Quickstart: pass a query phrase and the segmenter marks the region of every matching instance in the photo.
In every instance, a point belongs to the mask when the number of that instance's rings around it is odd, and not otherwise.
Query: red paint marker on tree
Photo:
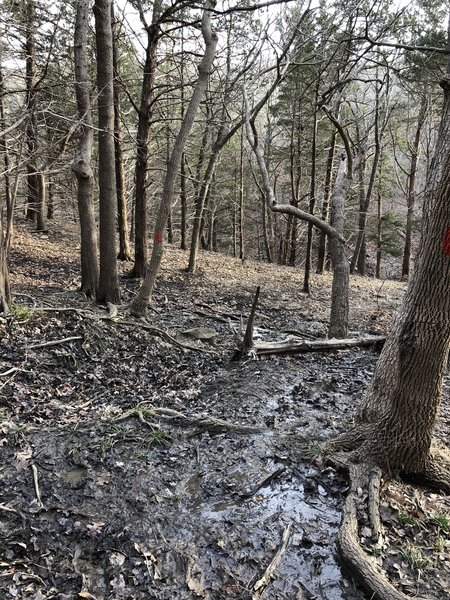
[[[450,256],[450,226],[446,231],[443,241],[442,246],[443,253],[449,256]]]
[[[164,241],[164,236],[162,232],[158,231],[155,234],[155,243],[160,244]]]

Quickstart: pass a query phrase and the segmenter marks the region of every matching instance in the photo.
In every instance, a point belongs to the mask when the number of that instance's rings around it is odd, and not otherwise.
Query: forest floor
[[[365,598],[357,582],[341,573],[334,546],[347,485],[346,476],[323,463],[318,441],[311,441],[305,453],[305,440],[321,440],[345,429],[369,382],[378,356],[376,349],[357,349],[233,361],[241,316],[246,320],[256,285],[262,286],[255,332],[264,339],[281,339],[293,332],[305,339],[324,338],[329,311],[330,275],[313,276],[311,296],[301,294],[303,271],[203,253],[197,275],[186,274],[187,253],[168,248],[147,321],[131,319],[122,306],[116,318],[80,295],[76,233],[67,226],[40,235],[23,226],[16,232],[11,264],[14,305],[12,316],[0,321],[0,598],[41,599],[180,599],[355,600]],[[372,544],[369,531],[361,530],[361,541],[399,589],[413,597],[442,600],[450,596],[450,497],[389,481],[383,486],[382,513],[385,532],[381,545]],[[404,290],[404,283],[352,277],[351,286],[351,329],[354,336],[386,333]],[[442,439],[449,439],[450,416],[448,387],[436,434]],[[124,305],[135,295],[139,282],[122,278]]]

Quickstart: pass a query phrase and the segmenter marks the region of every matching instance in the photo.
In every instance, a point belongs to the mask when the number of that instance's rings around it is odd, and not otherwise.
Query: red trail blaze
[[[155,237],[155,242],[158,244],[162,243],[164,238],[163,233],[161,232],[156,232]],[[450,233],[450,228],[449,231]]]
[[[442,248],[443,253],[449,256],[450,256],[450,227],[447,229],[443,239]]]

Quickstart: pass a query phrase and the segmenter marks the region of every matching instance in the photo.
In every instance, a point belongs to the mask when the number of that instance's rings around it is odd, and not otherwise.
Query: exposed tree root
[[[371,598],[379,600],[406,600],[410,597],[397,590],[388,580],[379,568],[374,559],[363,550],[359,541],[359,528],[358,513],[361,508],[361,503],[365,501],[366,493],[368,494],[367,509],[369,513],[373,537],[377,536],[381,526],[379,519],[379,497],[376,489],[381,475],[380,471],[370,471],[367,465],[350,465],[350,489],[344,505],[341,525],[338,536],[338,548],[342,562],[351,573],[367,590]],[[372,486],[372,492],[369,491]]]
[[[165,419],[175,426],[188,427],[193,427],[201,431],[207,431],[213,434],[228,432],[245,435],[262,433],[267,430],[261,427],[236,424],[204,414],[188,416],[178,411],[172,409],[161,407],[154,407],[150,405],[139,405],[139,406],[125,413],[115,420],[121,421],[131,416],[137,416],[145,410],[145,417],[156,417]]]
[[[382,544],[383,530],[379,509],[380,503],[380,486],[382,470],[370,462],[370,455],[367,451],[371,430],[373,435],[373,425],[357,427],[328,442],[325,448],[327,452],[333,452],[328,459],[336,466],[348,470],[350,479],[350,489],[343,508],[342,521],[338,536],[338,548],[342,563],[369,593],[369,597],[378,600],[406,600],[411,597],[397,590],[388,580],[372,557],[365,552],[359,541],[359,530],[361,525],[370,526],[372,541],[378,546]],[[448,493],[450,492],[450,454],[445,447],[433,447],[425,470],[419,474],[409,474],[402,478]]]

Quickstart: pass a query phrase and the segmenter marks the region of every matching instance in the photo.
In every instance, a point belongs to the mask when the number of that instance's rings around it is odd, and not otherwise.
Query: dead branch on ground
[[[288,525],[283,532],[281,543],[274,556],[260,579],[255,583],[253,587],[252,600],[259,600],[270,583],[274,576],[274,573],[281,561],[281,559],[289,544],[291,537],[291,525]]]
[[[265,341],[255,340],[253,332],[256,313],[260,290],[258,285],[253,301],[250,314],[248,320],[244,337],[233,357],[236,360],[248,355],[253,356],[272,354],[319,352],[324,352],[355,347],[363,347],[383,344],[386,338],[383,336],[366,336],[359,338],[308,340],[307,341],[291,336],[283,340],[275,341]]]

